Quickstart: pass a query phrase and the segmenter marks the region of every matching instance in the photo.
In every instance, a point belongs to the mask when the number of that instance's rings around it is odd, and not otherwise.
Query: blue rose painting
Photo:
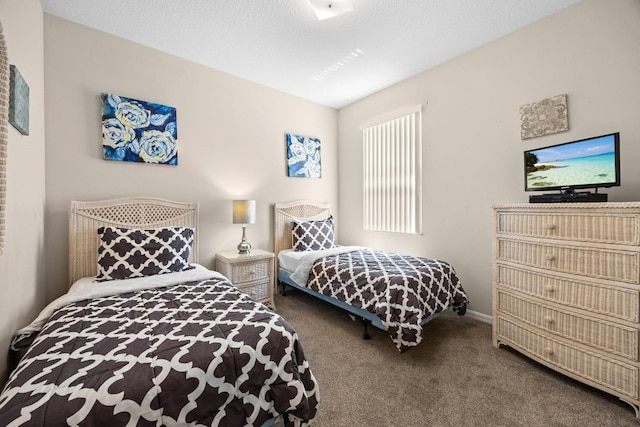
[[[289,134],[286,135],[287,143],[288,177],[321,178],[321,172],[320,139]]]
[[[111,94],[102,94],[102,103],[103,107],[102,122],[103,149],[104,159],[109,160],[139,162],[172,165],[178,165],[177,140],[177,124],[176,109],[172,107],[123,97]]]

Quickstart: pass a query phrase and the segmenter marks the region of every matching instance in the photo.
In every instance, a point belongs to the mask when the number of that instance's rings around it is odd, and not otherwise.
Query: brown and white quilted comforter
[[[0,396],[0,426],[184,426],[260,426],[267,420],[284,413],[285,425],[306,425],[315,415],[318,396],[317,383],[310,369],[295,331],[284,319],[239,291],[227,279],[215,278],[73,302],[57,309],[46,323],[10,378]]]
[[[422,320],[453,306],[459,306],[468,302],[467,297],[453,268],[447,262],[431,259],[367,249],[339,253],[318,258],[310,269],[307,285],[310,289],[368,311],[378,316],[391,333],[391,337],[397,348],[402,351],[419,344],[422,339]]]

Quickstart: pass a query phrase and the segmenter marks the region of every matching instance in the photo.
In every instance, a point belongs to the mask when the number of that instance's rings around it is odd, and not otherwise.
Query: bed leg
[[[364,328],[363,339],[366,340],[370,340],[371,338],[371,337],[368,331],[368,326],[370,322],[371,321],[365,320],[367,319],[362,318],[362,320]]]
[[[283,296],[287,296],[286,287],[286,283],[284,282],[280,282],[282,286],[282,288],[281,295]]]

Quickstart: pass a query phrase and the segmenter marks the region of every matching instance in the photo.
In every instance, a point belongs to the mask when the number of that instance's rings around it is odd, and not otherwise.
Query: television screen
[[[619,133],[610,134],[574,141],[524,152],[525,168],[525,191],[561,190],[570,191],[575,189],[620,186],[619,153]]]

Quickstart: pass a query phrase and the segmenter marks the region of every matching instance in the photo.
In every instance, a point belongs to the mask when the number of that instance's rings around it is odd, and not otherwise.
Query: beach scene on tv
[[[555,187],[577,185],[596,185],[616,182],[615,141],[613,134],[603,137],[554,146],[525,152],[526,174],[526,189],[541,189]]]

